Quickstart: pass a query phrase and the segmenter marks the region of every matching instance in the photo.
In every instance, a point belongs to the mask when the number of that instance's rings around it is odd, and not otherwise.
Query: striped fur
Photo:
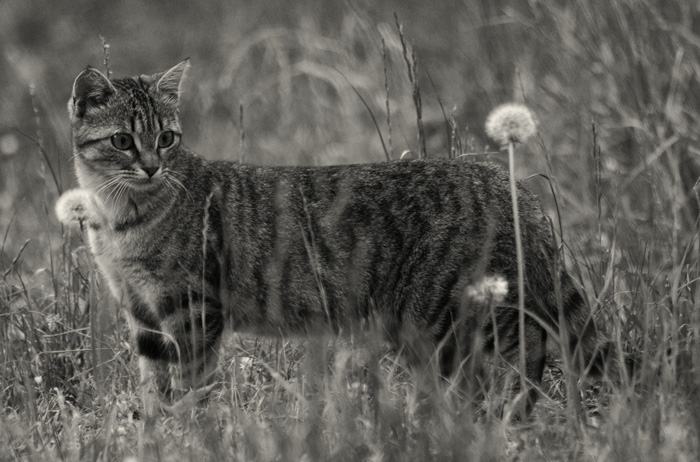
[[[78,75],[70,103],[76,171],[81,188],[91,191],[105,218],[89,227],[89,240],[94,256],[115,297],[124,304],[141,360],[142,380],[162,394],[170,388],[168,365],[180,363],[185,386],[196,386],[215,362],[217,346],[225,324],[237,331],[268,335],[316,335],[324,332],[341,333],[375,324],[412,362],[429,359],[414,340],[416,335],[428,346],[428,356],[438,348],[442,373],[448,375],[472,352],[475,337],[486,354],[497,351],[508,363],[518,364],[517,277],[513,225],[507,173],[494,164],[443,160],[424,160],[324,167],[263,167],[227,162],[209,162],[187,150],[180,142],[178,103],[180,84],[189,63],[183,62],[165,73],[111,81],[92,68]],[[567,274],[559,272],[549,225],[535,197],[521,184],[519,198],[526,273],[526,307],[533,315],[526,320],[527,377],[534,385],[541,381],[547,332],[542,322],[558,332],[558,292],[572,345],[581,344],[582,361],[592,358],[597,338],[585,304]],[[492,274],[507,279],[510,290],[491,316],[484,314],[483,303],[468,296],[469,288]],[[133,147],[118,150],[111,137],[119,133],[131,135]],[[166,130],[174,133],[174,144],[158,148],[159,138]]]

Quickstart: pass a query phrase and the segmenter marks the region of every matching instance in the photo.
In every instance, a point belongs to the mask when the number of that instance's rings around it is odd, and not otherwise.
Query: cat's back
[[[430,159],[326,166],[269,167],[223,162],[211,162],[208,168],[231,208],[247,208],[261,216],[267,213],[292,213],[307,214],[333,209],[338,215],[345,207],[350,209],[344,212],[369,219],[377,215],[403,214],[436,217],[446,214],[456,218],[465,213],[481,215],[487,212],[505,218],[511,211],[511,203],[508,174],[502,166],[489,162],[473,162],[444,159]],[[538,201],[524,184],[518,182],[522,218],[538,221],[542,217]]]
[[[242,259],[268,261],[282,246],[286,252],[298,253],[300,267],[307,268],[301,260],[308,259],[307,247],[314,246],[321,262],[329,267],[340,266],[361,246],[374,255],[376,268],[386,264],[382,272],[394,272],[406,262],[436,269],[446,261],[457,267],[464,258],[474,262],[487,246],[492,246],[493,262],[511,271],[514,255],[513,222],[508,173],[495,163],[440,159],[431,159],[315,167],[268,167],[219,162],[209,164],[223,202],[222,241],[233,247]],[[518,184],[521,222],[526,241],[531,242],[527,252],[538,252],[538,241],[551,248],[551,237],[537,198],[522,184]]]

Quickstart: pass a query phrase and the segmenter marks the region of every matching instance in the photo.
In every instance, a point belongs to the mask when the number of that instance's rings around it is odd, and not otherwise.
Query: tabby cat
[[[66,193],[81,198],[78,205],[66,199],[58,206],[71,208],[78,218],[66,218],[86,225],[91,250],[113,296],[123,304],[139,356],[142,388],[162,398],[171,391],[170,365],[180,364],[180,387],[200,387],[215,364],[224,325],[236,331],[265,335],[318,335],[324,332],[339,333],[374,324],[413,362],[436,358],[442,375],[450,377],[473,349],[470,341],[478,329],[482,350],[517,367],[519,354],[516,251],[508,175],[501,167],[488,163],[435,159],[321,167],[266,167],[222,161],[210,162],[190,152],[183,144],[178,108],[183,77],[190,65],[186,60],[163,73],[113,80],[89,67],[76,78],[69,105],[76,173],[81,190]],[[531,385],[539,384],[543,372],[547,331],[559,331],[560,309],[573,348],[578,345],[577,363],[581,369],[595,354],[597,339],[589,311],[569,275],[559,270],[550,226],[535,196],[521,183],[518,192],[526,276],[526,377]],[[485,278],[504,278],[511,290],[487,316],[479,306],[489,303],[469,294]],[[413,346],[416,334],[431,345],[426,354]]]

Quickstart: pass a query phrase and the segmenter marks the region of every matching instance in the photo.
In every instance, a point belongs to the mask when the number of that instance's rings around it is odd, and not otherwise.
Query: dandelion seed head
[[[508,293],[508,281],[500,275],[484,276],[482,279],[467,287],[467,295],[473,300],[480,303],[490,302],[499,303],[504,300]]]
[[[61,316],[58,314],[49,313],[51,314],[46,315],[46,320],[47,326],[50,332],[53,332],[57,330],[58,326],[62,321]]]
[[[11,155],[16,154],[20,147],[19,141],[15,135],[11,133],[3,135],[0,139],[0,154],[5,155]]]
[[[95,207],[92,193],[84,189],[72,189],[63,193],[56,203],[55,209],[58,219],[64,224],[70,226],[79,226],[84,223],[98,223],[98,215]]]
[[[523,142],[533,135],[536,131],[536,121],[530,110],[525,105],[509,103],[498,106],[490,113],[486,120],[485,129],[488,136],[498,142],[504,145],[510,142]]]

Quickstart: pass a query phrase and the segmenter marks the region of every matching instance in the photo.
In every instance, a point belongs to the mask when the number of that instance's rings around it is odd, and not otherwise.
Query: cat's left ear
[[[179,99],[182,89],[182,83],[184,80],[185,75],[190,67],[189,58],[187,58],[162,74],[158,80],[156,86],[157,90],[164,95],[167,102],[176,105],[179,103]]]

